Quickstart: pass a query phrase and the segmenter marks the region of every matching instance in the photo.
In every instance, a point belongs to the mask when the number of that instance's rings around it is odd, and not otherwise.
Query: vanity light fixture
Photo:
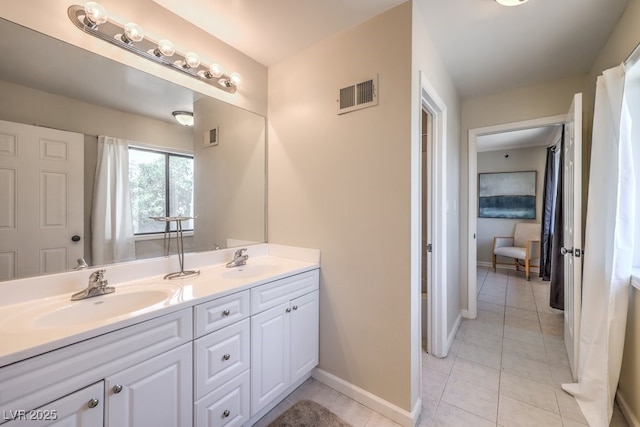
[[[513,6],[518,6],[523,4],[527,2],[529,0],[497,0],[495,1],[501,5],[510,7]]]
[[[192,112],[182,111],[175,111],[171,113],[179,124],[186,126],[193,126],[194,124],[194,119],[193,114]]]
[[[209,66],[202,64],[200,57],[194,52],[181,53],[177,51],[171,41],[164,39],[157,41],[145,35],[141,27],[133,22],[122,25],[108,18],[105,8],[96,2],[88,2],[83,6],[73,5],[68,8],[68,15],[70,19],[78,28],[87,33],[152,61],[181,72],[230,93],[235,93],[243,78],[237,73],[225,74],[221,66],[216,63]]]

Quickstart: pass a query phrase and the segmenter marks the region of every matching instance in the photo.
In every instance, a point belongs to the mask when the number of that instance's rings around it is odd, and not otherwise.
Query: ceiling
[[[561,125],[552,125],[521,130],[504,132],[478,136],[477,141],[477,152],[483,152],[510,149],[516,149],[540,146],[548,146],[555,142],[552,140],[560,135]]]
[[[502,7],[492,0],[415,0],[425,7],[427,28],[462,98],[474,97],[562,78],[588,73],[599,51],[604,45],[623,12],[629,0],[532,0],[518,7]],[[184,0],[154,0],[155,2],[217,37],[266,66],[274,64],[325,38],[363,22],[405,1],[401,0],[276,0],[263,1],[243,0],[190,0],[186,8]]]

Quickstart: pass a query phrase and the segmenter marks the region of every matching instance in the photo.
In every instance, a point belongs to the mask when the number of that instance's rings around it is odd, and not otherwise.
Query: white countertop
[[[119,278],[140,276],[140,270],[146,267],[157,275],[134,280],[115,282],[110,276],[110,270],[116,270],[118,266],[106,266],[106,278],[116,289],[115,293],[73,302],[70,295],[78,290],[77,284],[71,291],[58,293],[39,298],[19,299],[14,295],[9,295],[13,303],[0,306],[0,367],[68,345],[186,308],[288,276],[319,268],[319,251],[264,244],[249,250],[250,257],[247,261],[247,274],[225,266],[229,253],[217,252],[217,261],[222,259],[226,261],[204,266],[186,264],[186,269],[200,269],[200,274],[192,277],[164,281],[163,276],[171,270],[158,275],[151,264],[158,261],[135,262],[136,275],[129,272],[113,272]],[[68,307],[73,304],[91,304],[118,294],[118,288],[122,294],[133,287],[139,289],[159,287],[171,291],[171,297],[159,303],[131,313],[127,313],[104,320],[74,322],[61,327],[49,324],[30,324],[29,318],[53,307]],[[61,281],[60,277],[53,275],[35,279],[39,282],[24,292],[31,296],[36,295],[39,287],[45,294],[43,286],[48,281]],[[2,283],[0,287],[16,294],[15,283]],[[86,279],[94,269],[71,273]],[[65,289],[60,286],[53,286],[57,289]],[[267,266],[252,270],[257,266]]]

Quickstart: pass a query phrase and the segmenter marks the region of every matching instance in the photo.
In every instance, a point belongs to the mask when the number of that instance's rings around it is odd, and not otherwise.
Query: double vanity
[[[107,268],[104,277],[116,289],[113,293],[71,302],[71,295],[81,289],[77,285],[79,278],[87,280],[92,270],[0,283],[8,297],[0,312],[0,425],[51,425],[67,418],[74,426],[233,426],[252,425],[307,379],[318,362],[319,300],[319,251],[263,244],[249,247],[247,264],[228,268],[224,266],[233,256],[233,249],[195,254],[185,261],[201,271],[195,277],[164,281],[162,277],[171,267],[171,258],[123,264]],[[40,291],[43,297],[33,298]]]

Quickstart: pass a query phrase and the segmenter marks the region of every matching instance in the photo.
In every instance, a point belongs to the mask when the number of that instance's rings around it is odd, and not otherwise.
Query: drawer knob
[[[231,313],[229,309],[224,310],[222,313],[224,317],[225,315],[225,317],[230,315]]]
[[[230,416],[230,412],[229,410],[225,410],[223,413],[223,417],[226,418]]]
[[[290,313],[291,312],[291,308],[287,308],[286,311],[286,313]]]
[[[99,400],[95,398],[93,398],[89,400],[88,405],[89,408],[94,408],[98,406],[99,404]]]
[[[223,360],[228,361],[230,358],[231,357],[230,354],[224,354],[223,356]]]
[[[113,392],[116,394],[120,393],[122,391],[123,387],[122,385],[118,384],[113,387]]]
[[[298,306],[296,305],[294,305],[293,308],[294,311],[298,309]]]

